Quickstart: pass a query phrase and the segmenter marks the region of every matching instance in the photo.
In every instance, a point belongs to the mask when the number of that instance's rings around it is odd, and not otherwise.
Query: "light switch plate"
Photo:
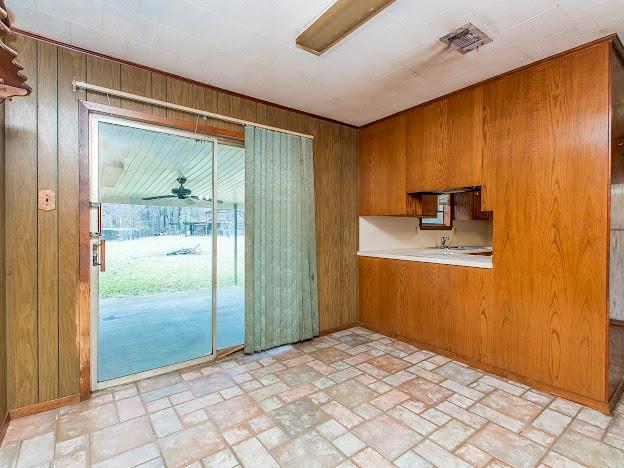
[[[56,195],[54,190],[48,189],[40,189],[38,192],[38,209],[43,211],[47,211],[54,210],[56,206]]]

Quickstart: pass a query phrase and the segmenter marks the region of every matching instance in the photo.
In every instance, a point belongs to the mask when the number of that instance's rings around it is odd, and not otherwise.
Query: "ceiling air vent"
[[[480,47],[485,44],[492,42],[492,39],[471,23],[467,23],[467,24],[440,38],[440,41],[455,49],[463,54],[465,54]]]

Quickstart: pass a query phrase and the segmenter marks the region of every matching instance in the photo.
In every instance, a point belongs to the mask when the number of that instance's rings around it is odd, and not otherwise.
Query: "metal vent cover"
[[[480,47],[485,44],[492,42],[492,39],[471,23],[468,23],[463,26],[440,38],[440,41],[460,52],[465,54]]]

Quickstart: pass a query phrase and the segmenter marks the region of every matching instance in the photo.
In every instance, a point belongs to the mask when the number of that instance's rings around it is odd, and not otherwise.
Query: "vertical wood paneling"
[[[5,104],[0,102],[0,299],[0,404],[0,419],[3,419],[8,410],[7,401],[7,392],[9,384],[7,377],[7,353],[6,330],[6,308],[5,293],[6,291],[5,276],[5,177]]]
[[[86,97],[84,92],[73,92],[71,85],[71,79],[86,80],[86,55],[59,47],[58,52],[58,124],[59,134],[64,136],[58,140],[58,184],[57,205],[60,233],[58,245],[59,256],[59,393],[61,397],[77,394],[79,390],[79,352],[77,328],[79,313],[79,203],[78,178],[79,174],[78,151],[78,101]]]
[[[87,73],[86,78],[89,83],[105,87],[116,89],[120,89],[121,73],[121,65],[113,61],[99,58],[91,55],[86,55],[87,65]],[[87,92],[87,101],[96,102],[104,104],[109,104],[114,107],[120,107],[121,103],[120,98],[109,96],[93,92]]]
[[[217,97],[218,103],[217,112],[222,114],[249,121],[256,121],[256,101],[245,100],[237,96],[221,92],[219,92]],[[238,125],[234,125],[233,128],[237,129]]]
[[[152,98],[167,102],[168,101],[167,88],[167,77],[164,75],[155,73],[151,73],[151,78]],[[151,110],[154,115],[165,116],[167,115],[167,109],[160,107],[155,107]]]
[[[120,65],[120,88],[122,91],[148,97],[152,97],[152,73],[149,71],[123,64]],[[121,107],[142,112],[152,113],[154,106],[138,102],[125,99],[121,99]]]
[[[7,282],[6,286],[8,366],[8,405],[12,408],[33,404],[38,401],[37,282],[37,89],[37,42],[16,35],[8,41],[8,46],[20,51],[20,60],[26,71],[33,91],[30,96],[12,100],[6,103],[6,145],[6,266]]]
[[[33,93],[30,97],[12,100],[6,104],[6,258],[7,312],[8,409],[12,409],[78,393],[80,389],[80,360],[77,325],[79,314],[79,229],[78,100],[84,99],[105,104],[110,103],[105,95],[72,91],[71,80],[75,79],[210,111],[315,135],[315,175],[317,194],[317,233],[319,241],[319,295],[321,331],[355,322],[357,318],[355,251],[357,240],[357,217],[354,204],[355,136],[357,131],[290,111],[212,89],[18,36],[13,44],[20,53]],[[193,121],[194,116],[110,97],[111,105]],[[57,188],[57,210],[52,212],[37,212],[37,188]],[[214,126],[227,127],[225,122],[210,121]],[[0,387],[0,413],[4,396]],[[3,363],[0,354],[0,376]]]
[[[205,109],[205,98],[203,90],[198,86],[194,84],[167,77],[167,97],[169,102],[197,109]],[[175,118],[185,120],[196,121],[197,116],[175,110],[167,109],[167,117]]]
[[[340,257],[341,275],[341,312],[338,318],[338,324],[352,323],[358,321],[357,307],[353,307],[358,301],[358,265],[356,253],[358,249],[357,185],[357,130],[342,126],[340,130],[339,142],[341,149],[339,157],[340,169],[339,183],[340,193],[340,240],[338,253]]]
[[[39,402],[58,398],[58,388],[59,350],[58,331],[59,322],[58,311],[59,279],[58,272],[58,211],[56,209],[49,211],[37,210],[38,216],[38,344],[39,366]],[[38,79],[37,160],[38,166],[37,170],[38,188],[57,191],[57,144],[58,140],[57,123],[57,47],[46,43],[38,43]]]

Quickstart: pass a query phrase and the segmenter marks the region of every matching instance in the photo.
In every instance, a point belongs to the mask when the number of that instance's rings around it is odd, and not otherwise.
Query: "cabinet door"
[[[399,266],[401,262],[385,259],[369,257],[359,257],[359,264],[360,320],[374,330],[390,336],[395,335],[399,313],[399,296],[398,292],[400,279],[400,270]]]
[[[437,191],[481,184],[482,162],[482,135],[483,91],[482,87],[476,87],[458,93],[412,110],[408,113],[407,122],[406,188],[408,192]]]
[[[362,129],[359,134],[358,185],[358,203],[360,216],[388,215],[402,216],[407,214],[406,191],[405,192],[406,117],[404,113],[393,118],[387,119]]]

